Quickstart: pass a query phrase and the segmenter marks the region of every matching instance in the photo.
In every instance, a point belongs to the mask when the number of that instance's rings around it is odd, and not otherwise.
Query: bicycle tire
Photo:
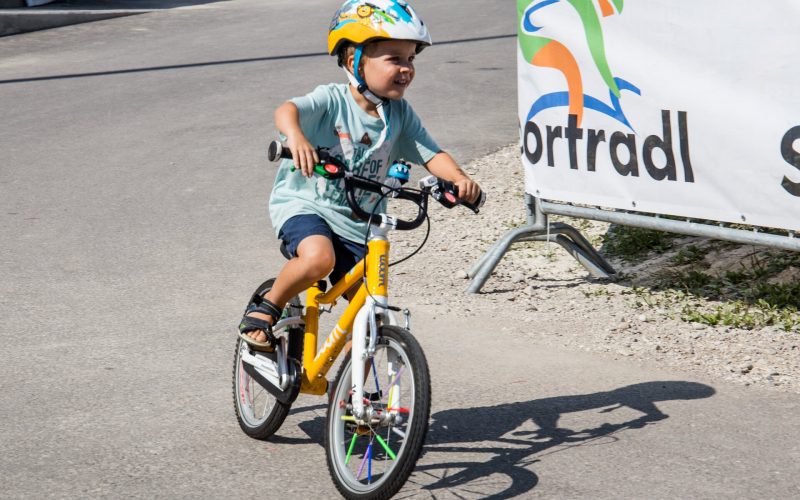
[[[403,420],[366,426],[357,426],[353,420],[348,405],[351,391],[352,361],[350,352],[345,358],[336,377],[329,403],[324,441],[327,463],[330,475],[339,492],[347,499],[382,499],[391,497],[403,486],[414,468],[422,449],[428,428],[431,400],[430,376],[426,359],[418,342],[408,331],[398,327],[385,325],[380,327],[375,356],[369,361],[365,379],[364,390],[374,409],[384,415],[392,399],[398,407],[395,411]],[[368,474],[363,478],[365,465]],[[373,474],[373,469],[377,470],[377,476]]]
[[[237,338],[236,349],[234,357],[232,389],[235,415],[242,431],[249,436],[256,439],[264,440],[270,437],[281,427],[289,412],[291,404],[281,403],[270,393],[254,381],[243,369],[241,358],[241,349],[244,341]],[[264,282],[256,289],[255,294],[262,295],[271,289],[274,279],[270,279]]]

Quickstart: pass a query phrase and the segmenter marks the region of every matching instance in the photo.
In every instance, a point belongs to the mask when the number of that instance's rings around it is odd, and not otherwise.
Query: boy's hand
[[[468,178],[464,177],[454,182],[454,184],[458,189],[458,196],[460,200],[466,201],[472,204],[476,202],[481,190],[479,185],[475,182]]]
[[[437,177],[450,181],[458,188],[458,198],[471,204],[476,202],[481,191],[479,185],[471,179],[458,165],[448,153],[440,151],[424,165],[429,172]]]
[[[306,177],[311,177],[314,171],[314,165],[320,161],[316,150],[302,133],[287,137],[287,146],[291,151],[295,166],[301,170],[302,174]]]

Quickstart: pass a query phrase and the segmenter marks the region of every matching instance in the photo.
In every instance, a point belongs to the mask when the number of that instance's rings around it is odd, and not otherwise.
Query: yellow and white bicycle
[[[304,303],[298,296],[288,302],[281,318],[272,328],[278,342],[274,352],[253,351],[242,339],[237,342],[233,371],[234,407],[240,426],[248,436],[265,440],[279,429],[299,393],[329,396],[324,444],[329,472],[339,492],[347,498],[388,498],[400,489],[412,471],[423,446],[428,426],[431,402],[430,375],[423,350],[410,331],[410,313],[389,303],[389,231],[417,229],[427,218],[428,197],[433,197],[449,208],[461,203],[477,212],[484,198],[474,206],[459,202],[455,185],[432,176],[421,180],[419,189],[392,187],[348,173],[345,165],[322,149],[317,149],[321,160],[314,169],[317,174],[329,180],[343,179],[349,205],[356,216],[370,223],[366,256],[328,291],[324,280],[306,290]],[[416,219],[407,221],[382,213],[368,213],[357,204],[357,189],[414,202],[418,208]],[[333,304],[359,283],[359,287],[323,344],[318,348],[319,315],[324,306]],[[277,141],[269,147],[269,160],[292,156]],[[345,357],[330,389],[326,375],[343,350]],[[267,280],[256,290],[254,296],[260,297],[270,289],[274,280]],[[401,327],[397,318],[399,311],[406,317]],[[345,349],[348,339],[352,341],[349,351]]]

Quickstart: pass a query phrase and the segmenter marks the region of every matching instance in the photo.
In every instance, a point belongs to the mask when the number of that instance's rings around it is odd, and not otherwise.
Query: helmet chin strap
[[[363,45],[358,45],[355,49],[353,67],[355,71],[351,73],[344,65],[342,67],[348,77],[350,83],[370,102],[376,106],[377,113],[384,125],[378,140],[362,157],[362,161],[367,158],[385,142],[389,135],[389,124],[386,105],[388,104],[388,100],[380,97],[373,93],[367,86],[366,82],[360,75],[358,70],[363,54]]]

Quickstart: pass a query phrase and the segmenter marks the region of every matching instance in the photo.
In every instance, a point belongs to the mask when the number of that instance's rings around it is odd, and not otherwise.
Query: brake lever
[[[456,185],[451,182],[443,180],[440,180],[436,190],[431,193],[437,201],[448,209],[452,208],[462,202],[458,198],[458,189]]]
[[[454,184],[431,175],[420,179],[419,184],[420,189],[424,191],[428,191],[434,199],[447,208],[452,208],[458,204],[457,193],[457,189]]]
[[[433,198],[448,209],[455,207],[457,205],[463,205],[478,215],[480,207],[485,203],[485,195],[482,190],[477,201],[474,205],[458,198],[458,187],[453,183],[436,177],[431,175],[420,180],[420,188],[429,190]]]

